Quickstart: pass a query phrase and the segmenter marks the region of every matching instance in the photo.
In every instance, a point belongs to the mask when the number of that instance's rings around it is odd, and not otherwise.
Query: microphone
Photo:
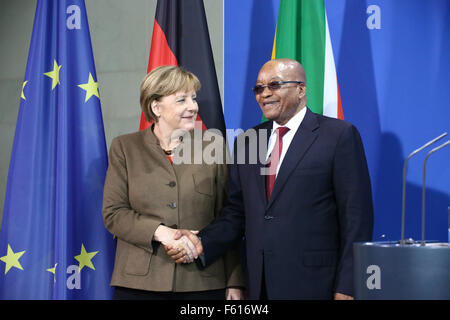
[[[432,154],[448,145],[450,145],[450,140],[447,141],[441,145],[433,149],[426,155],[423,166],[423,173],[422,194],[422,237],[421,246],[425,246],[425,185],[426,169],[426,165],[427,161],[431,154]]]
[[[403,168],[403,176],[402,197],[402,208],[401,229],[401,238],[400,243],[401,245],[405,244],[404,236],[405,224],[405,202],[406,180],[407,164],[410,159],[416,154],[425,148],[436,142],[441,139],[447,135],[447,132],[444,132],[444,133],[437,137],[431,140],[419,148],[413,151],[405,160]]]

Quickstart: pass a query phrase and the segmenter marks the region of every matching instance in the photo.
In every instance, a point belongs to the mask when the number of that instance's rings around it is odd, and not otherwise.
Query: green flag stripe
[[[323,108],[324,73],[325,51],[325,9],[323,0],[280,0],[280,4],[276,32],[275,58],[289,58],[301,62],[305,69],[307,78],[307,106],[314,112],[322,114]]]

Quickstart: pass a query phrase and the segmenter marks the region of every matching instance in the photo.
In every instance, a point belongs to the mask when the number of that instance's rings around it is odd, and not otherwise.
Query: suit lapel
[[[257,144],[258,142],[257,149],[257,164],[251,166],[254,171],[253,175],[255,176],[256,180],[256,185],[260,196],[265,206],[267,205],[266,188],[266,183],[265,178],[266,176],[261,174],[261,170],[265,167],[265,156],[267,152],[267,148],[270,135],[273,125],[273,121],[269,121],[263,124],[257,129]],[[265,137],[263,133],[264,129],[266,132]]]
[[[313,131],[320,126],[314,113],[307,109],[305,116],[294,137],[285,156],[276,179],[270,200],[267,207],[268,208],[270,207],[282,189],[284,185],[291,175],[292,172],[305,155],[309,148],[316,139],[318,134]]]

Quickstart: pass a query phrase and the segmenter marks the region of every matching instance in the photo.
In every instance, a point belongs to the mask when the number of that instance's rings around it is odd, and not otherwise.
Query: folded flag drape
[[[214,62],[205,12],[203,0],[158,0],[156,11],[148,67],[147,73],[160,65],[178,65],[195,74],[200,80],[202,87],[197,96],[199,108],[198,120],[202,129],[219,129],[225,138],[225,124]],[[140,125],[141,130],[148,128],[149,124],[142,113]]]
[[[104,227],[101,213],[103,188],[107,165],[107,154],[98,85],[84,0],[38,0],[37,3],[26,71],[21,93],[19,110],[9,169],[0,237],[0,299],[110,299],[113,291],[109,285],[113,266],[114,250],[114,240]]]

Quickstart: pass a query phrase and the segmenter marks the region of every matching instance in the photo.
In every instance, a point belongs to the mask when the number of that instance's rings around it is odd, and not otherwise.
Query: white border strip
[[[324,83],[323,106],[323,115],[336,118],[338,117],[338,96],[337,77],[334,58],[333,53],[329,31],[328,21],[325,9],[326,33],[325,53],[324,78]]]

